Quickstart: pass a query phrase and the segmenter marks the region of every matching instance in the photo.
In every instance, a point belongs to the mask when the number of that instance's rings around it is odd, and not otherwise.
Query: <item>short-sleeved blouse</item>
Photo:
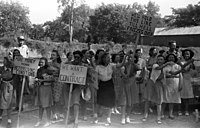
[[[101,65],[97,65],[96,70],[98,74],[98,79],[102,81],[107,81],[112,79],[113,72],[116,66],[116,64],[111,63],[106,66]]]

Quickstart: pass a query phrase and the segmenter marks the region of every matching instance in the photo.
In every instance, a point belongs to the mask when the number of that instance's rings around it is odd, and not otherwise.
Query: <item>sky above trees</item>
[[[29,16],[31,22],[35,24],[41,24],[47,21],[51,21],[56,19],[56,17],[60,15],[61,12],[58,11],[58,7],[57,0],[11,0],[13,1],[17,1],[21,3],[25,6],[29,8],[30,11]],[[198,3],[199,0],[151,0],[154,2],[158,5],[160,6],[160,12],[163,18],[165,15],[169,15],[173,13],[172,12],[171,7],[176,8],[180,8],[185,7],[189,4],[194,4]],[[94,8],[101,4],[103,2],[106,4],[112,3],[127,4],[132,4],[133,2],[137,2],[140,4],[147,4],[149,0],[137,0],[133,1],[129,0],[80,0],[79,3],[79,4],[84,1],[85,1],[86,5],[87,3],[90,7]],[[11,1],[9,0],[2,0],[5,1]]]

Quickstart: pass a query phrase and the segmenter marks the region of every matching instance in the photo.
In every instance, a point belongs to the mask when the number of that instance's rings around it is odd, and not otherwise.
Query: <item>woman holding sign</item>
[[[48,68],[48,62],[46,58],[41,58],[39,64],[40,67],[37,72],[37,79],[36,77],[37,83],[37,92],[35,104],[39,106],[39,120],[36,124],[35,126],[37,127],[41,125],[42,118],[44,110],[46,110],[47,118],[48,122],[44,125],[47,126],[48,126],[52,123],[50,123],[51,112],[50,108],[53,104],[52,86],[53,79],[52,70],[51,72]]]
[[[110,57],[109,53],[104,53],[101,58],[100,65],[97,65],[96,70],[98,74],[99,84],[99,89],[97,91],[97,103],[100,107],[102,106],[108,108],[109,110],[107,118],[107,122],[106,125],[110,125],[111,123],[111,118],[112,108],[115,107],[115,93],[113,79],[113,73],[116,68],[121,67],[124,65],[126,58],[126,56],[121,64],[114,64],[110,63]],[[96,119],[95,123],[99,122],[98,121],[98,119]]]
[[[7,125],[8,128],[11,127],[11,105],[13,98],[13,87],[12,82],[13,78],[12,69],[12,61],[11,63],[7,57],[4,57],[3,65],[4,66],[0,67],[0,124],[2,120],[2,118],[3,110],[7,110],[8,121]]]

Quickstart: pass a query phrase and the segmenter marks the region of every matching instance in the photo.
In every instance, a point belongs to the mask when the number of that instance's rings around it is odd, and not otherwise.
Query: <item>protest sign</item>
[[[60,83],[61,82],[75,84],[85,85],[86,81],[87,67],[75,65],[71,65],[62,63],[61,66],[59,78]]]
[[[14,60],[13,74],[23,75],[25,76],[29,76],[36,77],[38,68],[39,60],[39,59],[28,58],[16,57]]]
[[[127,25],[127,31],[131,32],[132,33],[137,33],[142,34],[148,36],[153,36],[155,29],[156,25],[156,21],[154,17],[140,14],[138,13],[132,13],[129,17]]]
[[[93,68],[89,68],[91,69],[88,69],[88,77],[90,85],[94,87],[96,89],[98,89],[98,74]]]

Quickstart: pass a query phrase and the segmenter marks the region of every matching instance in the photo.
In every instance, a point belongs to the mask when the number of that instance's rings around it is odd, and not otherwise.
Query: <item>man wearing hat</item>
[[[24,36],[20,36],[16,39],[18,40],[18,45],[17,49],[19,50],[21,54],[24,58],[28,58],[29,50],[28,46],[24,44],[25,40]]]

